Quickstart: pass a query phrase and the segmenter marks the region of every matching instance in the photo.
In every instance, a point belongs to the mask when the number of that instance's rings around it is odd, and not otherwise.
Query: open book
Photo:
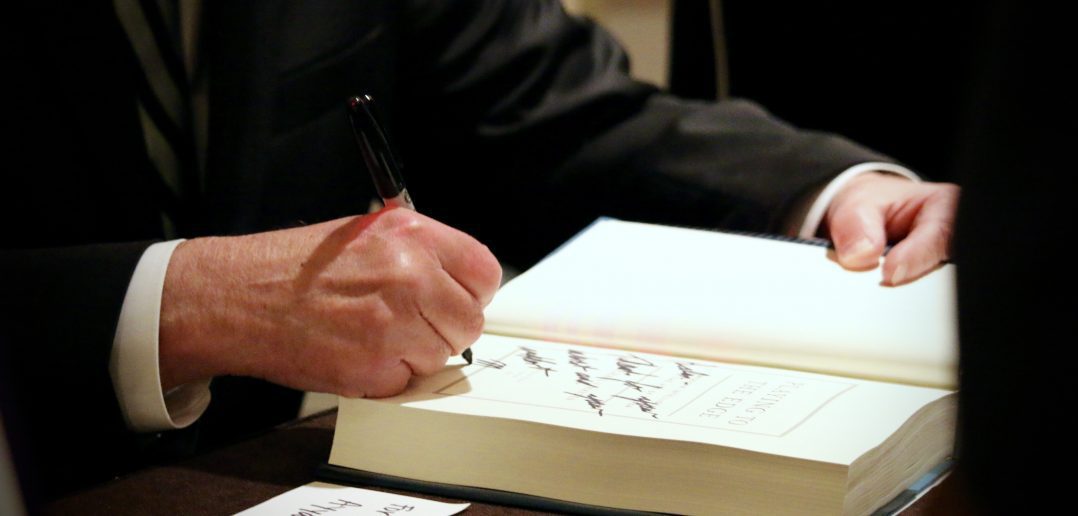
[[[878,271],[849,272],[828,259],[825,247],[694,230],[602,219],[503,288],[487,311],[488,332],[473,345],[473,365],[453,364],[437,375],[416,379],[401,396],[380,400],[341,400],[329,470],[350,479],[365,472],[437,486],[460,486],[464,493],[513,493],[538,506],[557,509],[608,508],[675,513],[864,514],[880,508],[949,457],[953,450],[955,410],[955,330],[952,265],[905,287],[881,287]],[[514,502],[513,496],[484,499]]]

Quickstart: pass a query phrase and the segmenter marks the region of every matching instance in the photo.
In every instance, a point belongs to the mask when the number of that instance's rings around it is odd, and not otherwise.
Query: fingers
[[[886,244],[884,213],[875,205],[862,205],[847,202],[835,205],[829,217],[829,232],[835,247],[839,263],[845,268],[855,270],[867,270],[877,266]]]
[[[438,258],[445,272],[465,289],[483,307],[489,304],[500,285],[502,270],[500,264],[487,247],[463,232],[448,227],[451,231],[439,236],[445,239],[436,248]]]
[[[446,271],[433,278],[434,288],[430,289],[420,300],[419,308],[425,320],[438,335],[442,337],[453,355],[459,354],[478,339],[482,331],[484,322],[483,307],[477,299]]]
[[[958,197],[958,189],[951,184],[927,197],[914,219],[909,234],[891,249],[886,258],[883,268],[883,278],[885,283],[892,285],[900,285],[914,280],[929,272],[950,257],[950,245],[953,233],[953,223]]]
[[[412,376],[432,374],[441,371],[452,351],[448,343],[423,316],[416,307],[386,308],[395,315],[380,320],[383,326],[362,336],[343,334],[336,341],[339,345],[334,346],[339,353],[334,353],[329,356],[328,370],[335,371],[336,384],[331,387],[332,391],[347,397],[382,397],[395,395],[404,390]]]
[[[401,357],[390,368],[377,366],[382,359],[371,360],[366,370],[371,372],[370,376],[360,379],[366,397],[392,396],[402,391],[407,385],[408,378],[433,374],[443,369],[450,355],[459,354],[478,338],[483,328],[483,305],[455,279],[442,269],[427,269],[420,272],[413,270],[411,274],[422,274],[421,278],[414,278],[405,299],[414,304],[408,307],[397,307],[398,313],[410,313],[408,317],[397,320],[385,337],[386,348],[378,355],[391,359]]]
[[[461,353],[479,337],[483,326],[483,307],[489,303],[500,284],[501,268],[489,249],[467,234],[411,211],[392,208],[378,213],[384,218],[395,246],[394,258],[387,263],[389,270],[384,275],[387,285],[381,290],[395,312],[405,319],[396,321],[396,325],[385,338],[385,352],[398,356],[418,375],[432,374],[442,369],[450,355]]]
[[[371,398],[393,396],[403,391],[413,376],[429,375],[442,370],[450,354],[450,349],[441,336],[434,331],[431,326],[421,320],[414,324],[400,325],[389,330],[385,338],[391,345],[384,348],[355,353],[364,343],[349,342],[347,346],[353,348],[351,352],[345,351],[333,357],[332,363],[314,373],[328,375],[333,370],[335,382],[325,389],[346,397],[357,398]]]
[[[501,282],[501,266],[486,246],[461,231],[415,213],[399,211],[388,215],[406,220],[406,236],[414,247],[431,255],[433,264],[421,259],[405,260],[412,266],[408,272],[413,276],[406,287],[416,302],[416,308],[433,331],[442,337],[453,353],[459,353],[477,339],[482,329],[483,321],[482,309],[491,301]]]
[[[412,211],[398,208],[381,210],[376,216],[389,220],[389,224],[397,226],[397,236],[411,241],[413,245],[433,253],[442,268],[479,302],[480,306],[486,306],[492,299],[500,284],[502,272],[500,264],[487,247],[468,234]]]
[[[887,242],[899,240],[887,255],[883,267],[883,279],[886,284],[897,285],[911,281],[934,269],[937,265],[949,257],[949,249],[959,192],[957,185],[938,183],[914,183],[898,177],[879,174],[866,174],[851,181],[836,195],[828,212],[827,229],[834,243],[840,264],[848,269],[863,270],[875,267]]]

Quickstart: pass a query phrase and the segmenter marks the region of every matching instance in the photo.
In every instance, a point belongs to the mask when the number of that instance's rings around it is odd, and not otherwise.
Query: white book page
[[[775,366],[952,388],[956,385],[957,339],[953,265],[946,265],[927,276],[902,287],[882,287],[880,269],[861,272],[846,271],[829,257],[827,248],[750,237],[605,219],[597,222],[546,259],[504,286],[486,312],[488,332],[660,353]]]
[[[476,359],[471,366],[452,366],[431,377],[417,378],[403,395],[386,400],[342,400],[342,417],[347,417],[350,403],[394,403],[418,409],[522,420],[606,433],[713,444],[829,463],[845,465],[881,443],[923,406],[950,393],[942,390],[721,363],[484,334],[472,347]]]

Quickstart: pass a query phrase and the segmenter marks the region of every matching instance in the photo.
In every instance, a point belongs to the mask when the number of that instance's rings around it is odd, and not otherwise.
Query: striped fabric
[[[189,234],[194,228],[195,217],[191,208],[199,193],[195,148],[192,139],[191,95],[189,77],[182,58],[179,19],[179,7],[176,0],[113,0],[118,18],[131,43],[143,72],[139,78],[138,93],[138,108],[146,149],[160,181],[158,191],[162,208],[162,220],[166,238],[172,238],[180,234]]]

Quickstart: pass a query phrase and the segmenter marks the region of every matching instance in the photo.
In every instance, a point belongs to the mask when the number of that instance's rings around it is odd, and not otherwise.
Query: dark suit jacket
[[[401,148],[411,191],[421,211],[478,236],[504,260],[527,265],[600,214],[633,219],[758,230],[774,228],[794,199],[853,163],[887,159],[834,136],[794,130],[749,102],[706,104],[679,101],[628,79],[626,57],[610,36],[589,22],[566,17],[557,1],[312,1],[205,2],[203,38],[210,79],[209,150],[201,202],[201,234],[238,234],[310,223],[365,211],[373,191],[346,124],[344,99],[360,92],[372,92],[388,119],[393,141]],[[9,67],[5,150],[0,249],[0,329],[8,395],[5,423],[14,428],[16,453],[56,492],[115,473],[168,446],[155,437],[132,438],[123,427],[106,368],[115,324],[131,272],[145,247],[160,237],[158,183],[145,154],[134,99],[137,64],[107,0],[56,6],[24,1],[5,16],[3,53]],[[218,390],[201,432],[252,403],[230,403],[224,390]],[[238,432],[237,420],[265,424],[284,415],[255,420],[247,414],[216,427]]]
[[[1073,145],[1078,129],[1078,102],[1075,98],[1075,79],[1067,79],[1065,63],[1073,61],[1070,18],[1060,9],[1015,0],[988,3],[988,17],[978,40],[976,80],[966,96],[963,142],[955,151],[955,172],[963,184],[954,240],[957,261],[961,382],[959,404],[959,468],[977,515],[1049,513],[1072,502],[1074,487],[1073,465],[1078,457],[1078,442],[1074,438],[1078,420],[1078,389],[1075,380],[1074,343],[1076,278],[1068,272],[1073,255],[1074,188],[1065,186],[1074,169]]]

